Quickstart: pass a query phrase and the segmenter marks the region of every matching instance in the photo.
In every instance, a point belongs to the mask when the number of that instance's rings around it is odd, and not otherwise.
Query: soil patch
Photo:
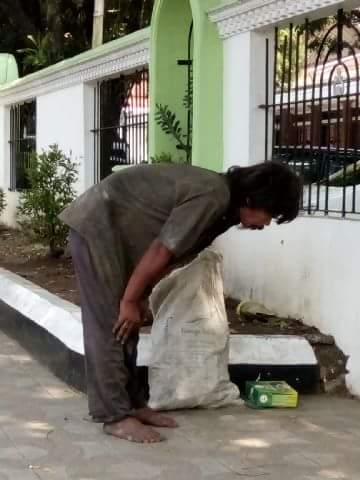
[[[4,268],[42,287],[66,300],[79,305],[80,303],[73,266],[71,260],[63,257],[59,258],[53,258],[49,256],[47,248],[40,244],[31,243],[21,232],[11,229],[0,227],[0,267]]]
[[[240,300],[226,298],[226,306],[231,334],[282,335],[295,335],[304,336],[312,345],[320,365],[321,387],[324,391],[342,394],[346,393],[345,380],[347,358],[335,343],[333,337],[321,333],[317,328],[306,325],[299,320],[288,318],[272,317],[257,315],[249,315],[241,317],[235,312]],[[80,306],[80,300],[73,266],[70,257],[51,258],[48,254],[47,248],[40,244],[34,244],[20,232],[0,226],[0,266],[42,287],[64,299]],[[151,315],[149,312],[144,331],[150,331]]]

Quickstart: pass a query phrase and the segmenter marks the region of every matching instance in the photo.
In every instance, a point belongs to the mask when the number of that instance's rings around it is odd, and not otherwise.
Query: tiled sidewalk
[[[169,440],[157,445],[135,445],[103,435],[100,426],[87,421],[86,396],[70,389],[34,360],[10,338],[0,333],[0,480],[154,480],[217,480],[258,479],[320,480],[331,479],[360,480],[360,401],[322,396],[302,397],[300,407],[295,410],[256,411],[244,407],[211,411],[197,410],[175,413],[181,428],[164,432]]]

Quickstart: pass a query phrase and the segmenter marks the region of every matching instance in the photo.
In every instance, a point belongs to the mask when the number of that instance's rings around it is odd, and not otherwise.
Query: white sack
[[[228,371],[229,349],[229,331],[224,301],[222,275],[222,256],[212,250],[206,249],[190,264],[174,271],[160,282],[154,289],[150,299],[150,304],[154,317],[154,322],[151,333],[151,358],[149,364],[150,406],[155,409],[167,410],[196,407],[218,407],[231,404],[241,404],[238,387],[230,382]]]

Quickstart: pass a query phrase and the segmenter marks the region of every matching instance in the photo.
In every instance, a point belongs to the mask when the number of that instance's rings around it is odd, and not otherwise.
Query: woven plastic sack
[[[150,301],[150,305],[154,318],[151,336],[152,345],[149,366],[150,406],[155,409],[164,410],[198,407],[217,407],[233,404],[241,404],[238,388],[230,382],[228,370],[229,348],[229,331],[224,301],[222,275],[222,256],[211,249],[206,249],[191,263],[174,271],[154,288]]]

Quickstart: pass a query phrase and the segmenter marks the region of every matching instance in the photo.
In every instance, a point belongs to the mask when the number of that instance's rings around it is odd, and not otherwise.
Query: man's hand
[[[124,300],[122,300],[120,304],[120,311],[118,319],[115,324],[113,328],[113,332],[117,340],[124,344],[132,333],[138,331],[141,327],[143,323],[143,314],[141,306],[137,303]]]
[[[145,293],[148,288],[153,286],[156,280],[165,270],[169,266],[172,255],[171,251],[160,242],[158,240],[154,240],[136,267],[131,276],[122,297],[120,304],[120,311],[118,319],[114,325],[113,332],[117,340],[121,340],[122,344],[124,344],[132,332],[139,330],[142,325],[144,315],[142,302],[144,301]]]

